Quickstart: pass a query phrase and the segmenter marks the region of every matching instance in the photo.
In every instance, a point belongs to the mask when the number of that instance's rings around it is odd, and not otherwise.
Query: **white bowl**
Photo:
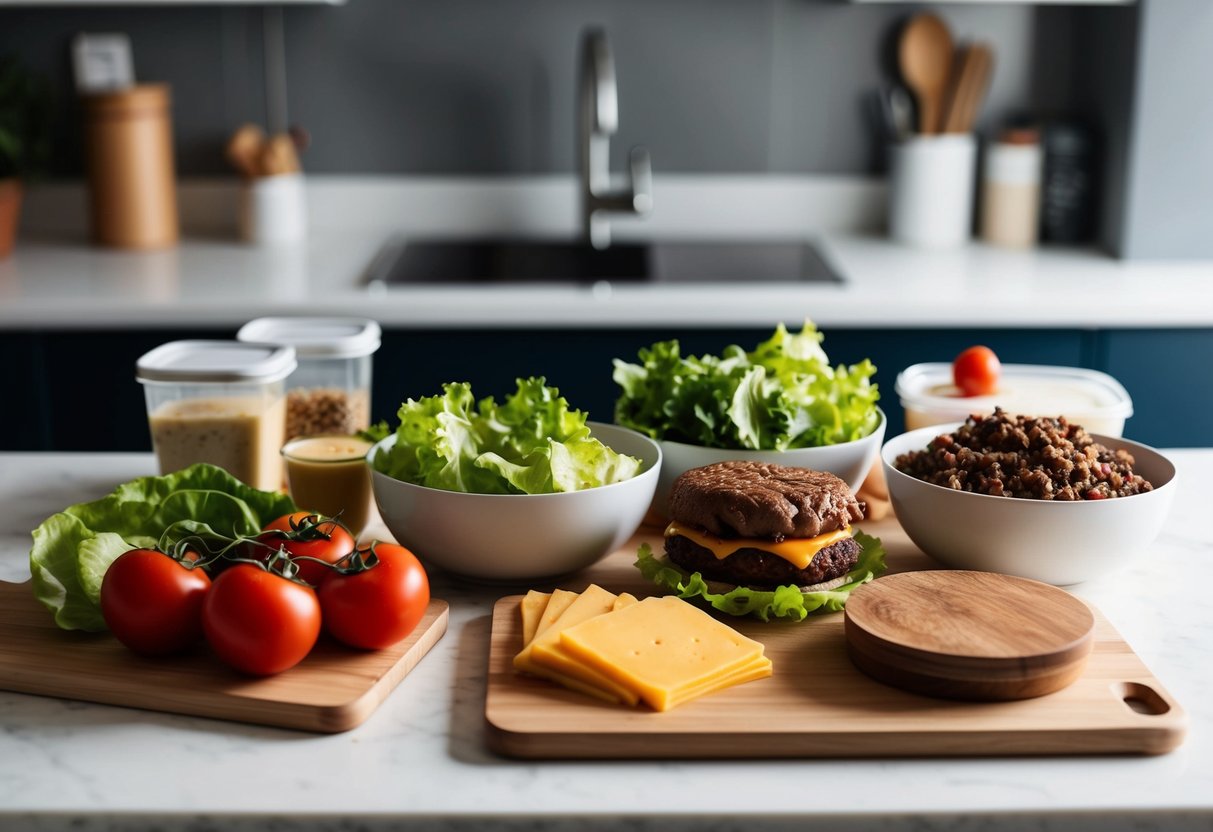
[[[471,494],[435,489],[400,481],[372,469],[373,492],[383,520],[396,539],[424,561],[461,576],[494,581],[519,581],[563,575],[585,568],[624,544],[638,528],[652,499],[661,463],[661,451],[655,442],[636,432],[616,426],[590,422],[593,435],[615,451],[642,459],[642,472],[627,481],[581,491],[550,494]],[[394,435],[377,444],[369,454],[395,443]]]
[[[1176,468],[1166,457],[1150,447],[1116,437],[1093,435],[1098,442],[1112,449],[1124,448],[1135,457],[1134,470],[1155,486],[1151,492],[1105,500],[1065,502],[1003,497],[959,491],[921,481],[892,467],[898,455],[925,449],[934,437],[954,431],[960,424],[945,424],[915,430],[893,438],[884,445],[881,454],[889,495],[898,520],[912,541],[925,553],[951,567],[1003,573],[1060,585],[1074,584],[1116,571],[1144,555],[1165,524],[1176,489]]]
[[[663,517],[666,513],[669,492],[674,480],[684,471],[724,461],[735,460],[766,462],[833,473],[848,483],[853,492],[857,490],[876,460],[886,428],[885,414],[878,407],[879,423],[869,436],[849,442],[833,445],[778,451],[770,450],[719,449],[659,439],[663,460],[653,506]]]

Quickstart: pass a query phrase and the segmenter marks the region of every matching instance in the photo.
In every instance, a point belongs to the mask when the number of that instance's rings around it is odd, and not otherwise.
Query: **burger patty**
[[[721,560],[710,550],[681,535],[673,535],[665,539],[665,551],[670,560],[689,572],[700,572],[706,579],[753,587],[768,588],[783,585],[808,586],[826,582],[842,576],[854,568],[861,550],[860,546],[853,538],[848,537],[820,550],[805,569],[798,569],[783,557],[755,548],[742,548]]]
[[[687,470],[672,483],[668,512],[670,517],[720,537],[754,537],[778,540],[788,537],[805,538],[840,529],[863,519],[863,507],[843,480],[829,473],[768,463],[745,461],[730,461]]]

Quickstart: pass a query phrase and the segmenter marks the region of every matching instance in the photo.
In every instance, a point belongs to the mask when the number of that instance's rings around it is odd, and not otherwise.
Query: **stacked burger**
[[[843,480],[829,473],[758,462],[728,461],[686,471],[675,480],[669,498],[670,523],[665,532],[665,557],[657,558],[644,546],[637,564],[645,576],[684,598],[700,597],[717,609],[737,615],[753,614],[765,619],[772,617],[802,618],[815,610],[841,610],[850,591],[884,570],[883,550],[877,539],[852,530],[852,524],[864,519],[864,509]]]

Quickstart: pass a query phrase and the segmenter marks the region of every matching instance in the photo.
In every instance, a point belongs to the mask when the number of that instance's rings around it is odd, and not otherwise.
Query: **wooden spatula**
[[[985,43],[974,43],[959,50],[944,110],[941,130],[945,133],[965,133],[971,131],[988,87],[992,71],[992,49]]]

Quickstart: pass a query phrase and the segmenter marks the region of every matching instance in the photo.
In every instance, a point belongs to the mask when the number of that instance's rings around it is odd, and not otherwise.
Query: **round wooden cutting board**
[[[857,588],[845,607],[845,631],[849,655],[858,669],[881,682],[930,696],[979,700],[1011,700],[1042,696],[1067,686],[1081,675],[1093,645],[1094,616],[1085,603],[1062,590],[1040,582],[993,573],[945,570],[898,573]]]

